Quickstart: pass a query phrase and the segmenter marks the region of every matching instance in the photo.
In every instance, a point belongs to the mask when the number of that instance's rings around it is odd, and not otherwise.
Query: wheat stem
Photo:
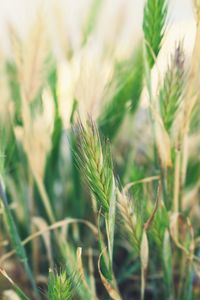
[[[175,181],[174,186],[174,190],[173,207],[173,211],[177,213],[178,211],[179,213],[179,203],[180,187],[180,174],[181,158],[181,154],[180,149],[177,149],[176,152],[176,157],[175,168],[174,179]]]
[[[37,176],[35,176],[36,183],[44,206],[50,222],[53,223],[54,223],[56,219],[51,206],[50,201],[48,196],[43,182],[42,179]]]

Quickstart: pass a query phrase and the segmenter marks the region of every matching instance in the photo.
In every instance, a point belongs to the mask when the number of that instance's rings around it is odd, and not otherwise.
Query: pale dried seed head
[[[43,104],[43,108],[42,112],[38,112],[37,116],[35,118],[31,117],[30,111],[28,106],[24,105],[22,108],[24,109],[26,107],[28,114],[23,113],[27,116],[29,114],[29,119],[26,117],[23,127],[15,127],[15,134],[17,138],[22,144],[23,146],[29,161],[29,163],[33,173],[40,178],[43,178],[45,166],[47,155],[51,148],[51,136],[53,128],[54,116],[54,101],[50,92],[50,90],[45,90],[43,94],[42,100]]]
[[[185,58],[184,54],[183,45],[182,43],[178,43],[178,45],[176,46],[174,58],[174,63],[176,67],[176,68],[182,75],[184,72],[184,68]]]
[[[118,190],[117,193],[118,198],[117,205],[121,215],[123,219],[123,223],[127,231],[131,233],[132,234],[134,234],[135,229],[137,220],[136,216],[134,213],[133,206],[131,201],[125,193]]]
[[[9,23],[8,26],[8,31],[10,43],[11,45],[11,49],[14,61],[18,70],[18,80],[20,81],[22,76],[21,73],[21,67],[23,63],[23,57],[24,53],[23,44],[21,38],[13,25]]]
[[[62,119],[64,127],[69,129],[70,125],[70,120],[75,92],[75,84],[77,76],[77,68],[73,58],[70,62],[64,61],[63,61],[58,65],[57,72],[57,88],[56,86],[57,92],[58,102],[60,115]]]
[[[12,51],[17,69],[18,78],[23,96],[27,102],[31,102],[35,98],[41,87],[44,83],[45,76],[47,69],[47,61],[49,53],[49,42],[43,15],[40,11],[36,16],[35,21],[25,40],[21,39],[15,29],[9,24],[9,33],[12,47]]]
[[[45,26],[44,17],[42,14],[38,14],[34,23],[31,31],[25,44],[25,48],[24,59],[22,67],[22,85],[24,89],[25,94],[28,101],[32,101],[34,99],[43,83],[45,71],[45,65],[49,51],[49,47],[47,35]]]
[[[101,109],[102,101],[104,98],[105,91],[111,75],[112,69],[112,63],[104,59],[102,53],[95,53],[95,51],[91,51],[90,49],[86,49],[79,61],[79,75],[76,81],[75,88],[75,92],[74,97],[78,100],[79,108],[79,112],[82,119],[86,118],[86,115],[89,111],[95,121],[97,118]]]
[[[14,290],[9,289],[9,290],[4,291],[2,297],[3,297],[2,300],[20,300],[20,299],[16,292],[12,291]]]
[[[165,128],[162,120],[159,113],[152,107],[152,111],[155,122],[155,134],[158,151],[158,153],[160,158],[161,164],[164,169],[166,169],[172,166],[171,153],[171,144],[169,136]]]

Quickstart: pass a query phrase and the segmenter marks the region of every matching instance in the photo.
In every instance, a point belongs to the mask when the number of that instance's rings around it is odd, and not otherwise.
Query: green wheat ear
[[[78,167],[82,170],[84,174],[91,192],[96,199],[99,206],[102,208],[103,212],[108,213],[109,209],[113,186],[113,181],[112,162],[109,143],[107,140],[101,140],[97,127],[90,118],[84,126],[80,119],[76,128],[74,128],[74,133],[77,139],[78,149],[76,154],[75,152]]]
[[[146,44],[147,54],[149,65],[151,69],[155,63],[155,59],[158,55],[160,50],[163,37],[165,32],[166,22],[168,7],[168,1],[166,0],[146,0],[146,3],[144,8],[143,27],[144,36]]]
[[[165,74],[164,79],[163,85],[161,88],[159,97],[160,103],[160,109],[162,118],[166,129],[169,131],[172,125],[176,113],[181,101],[181,96],[183,92],[185,75],[184,62],[184,53],[182,43],[179,43],[176,48],[174,55],[172,55],[170,64]]]
[[[51,270],[49,271],[48,286],[48,299],[51,300],[72,300],[74,296],[74,292],[73,281],[71,277],[68,277],[65,271],[60,271],[60,273]]]

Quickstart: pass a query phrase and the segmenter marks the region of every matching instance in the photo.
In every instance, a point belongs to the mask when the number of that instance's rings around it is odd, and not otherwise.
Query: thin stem
[[[109,231],[110,233],[109,226],[109,219],[107,215],[105,218],[105,223],[106,231],[108,246],[109,260],[109,264],[110,264],[109,268],[113,268],[111,267],[112,263],[112,256],[111,252],[112,254],[110,239],[109,234],[110,236]]]
[[[173,211],[175,212],[179,212],[179,200],[180,184],[180,172],[181,158],[181,154],[180,149],[178,149],[176,150],[176,154],[175,171],[174,178],[175,182],[174,185],[174,189],[173,206]]]
[[[53,223],[56,221],[55,216],[52,209],[49,198],[46,191],[43,181],[37,176],[35,176],[35,179],[39,192],[44,206],[50,222]]]
[[[51,206],[50,201],[48,196],[43,182],[39,177],[35,176],[35,178],[41,197],[42,200],[48,216],[49,220],[52,225],[57,222]],[[56,242],[59,249],[60,253],[62,257],[66,262],[67,258],[67,255],[65,250],[64,247],[66,245],[66,241],[63,241],[63,239],[59,231],[56,231],[54,237],[55,235]]]
[[[28,185],[29,203],[29,209],[31,217],[31,221],[35,214],[34,191],[33,187],[34,181],[33,176],[31,170],[29,173],[28,181]],[[36,240],[32,242],[32,257],[33,267],[33,271],[35,278],[38,274],[39,268],[39,249],[38,240]],[[30,230],[31,228],[31,233],[34,232],[34,226],[33,222],[29,222],[31,223]]]

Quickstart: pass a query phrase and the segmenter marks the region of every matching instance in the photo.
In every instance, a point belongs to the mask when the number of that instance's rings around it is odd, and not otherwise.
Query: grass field
[[[170,52],[170,57],[166,57],[167,67],[164,72],[159,69],[158,60],[167,34],[170,17],[168,0],[145,0],[143,15],[142,37],[139,41],[133,36],[126,51],[118,51],[119,35],[126,21],[123,10],[119,11],[114,22],[94,48],[94,43],[100,18],[103,1],[93,0],[81,27],[80,45],[74,44],[70,38],[70,29],[65,33],[60,16],[58,43],[62,45],[64,56],[60,61],[54,53],[42,10],[38,12],[27,36],[21,37],[13,26],[9,24],[10,56],[0,51],[0,247],[0,299],[7,300],[73,300],[127,300],[137,299],[200,300],[200,96],[199,92],[200,78],[200,0],[193,0],[196,33],[192,55],[188,56],[183,39],[177,40]],[[154,79],[155,71],[157,75],[156,84]]]

